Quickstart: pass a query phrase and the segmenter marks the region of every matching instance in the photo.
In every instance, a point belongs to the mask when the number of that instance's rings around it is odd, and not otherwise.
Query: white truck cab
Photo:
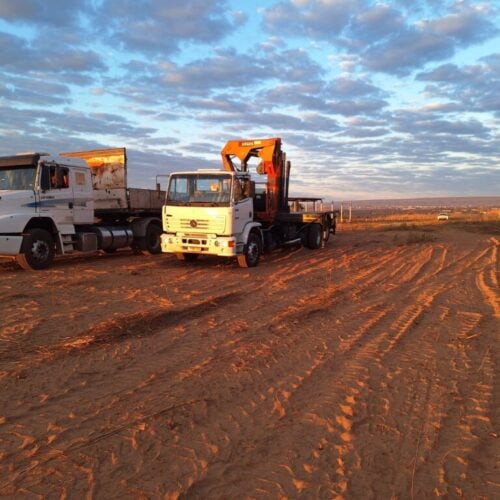
[[[253,186],[248,173],[229,172],[224,170],[199,170],[191,172],[174,172],[170,176],[165,205],[163,209],[163,233],[161,238],[162,252],[173,253],[181,260],[194,260],[202,254],[230,257],[237,257],[240,265],[244,267],[256,266],[262,250],[261,223],[254,221],[253,196]]]
[[[16,256],[21,254],[24,238],[28,232],[35,233],[32,243],[32,257],[30,268],[37,268],[37,259],[42,259],[49,251],[48,247],[54,245],[53,234],[74,233],[74,223],[89,224],[93,222],[93,203],[91,173],[86,163],[81,160],[49,155],[45,153],[28,153],[0,158],[0,256]],[[62,241],[58,241],[59,246],[63,245]]]

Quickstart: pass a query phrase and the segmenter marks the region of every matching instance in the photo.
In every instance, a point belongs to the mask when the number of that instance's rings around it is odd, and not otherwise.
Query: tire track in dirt
[[[0,362],[14,364],[13,368],[3,372],[7,374],[21,370],[26,366],[31,366],[56,359],[61,356],[81,354],[82,350],[103,344],[110,345],[122,342],[132,338],[141,338],[158,333],[166,328],[173,327],[187,319],[196,319],[207,314],[215,308],[223,306],[228,302],[237,301],[240,293],[231,292],[224,295],[214,297],[187,307],[161,311],[141,312],[124,315],[114,319],[108,320],[79,334],[75,340],[67,340],[43,349],[35,347],[13,350],[11,345],[7,348],[0,350]]]

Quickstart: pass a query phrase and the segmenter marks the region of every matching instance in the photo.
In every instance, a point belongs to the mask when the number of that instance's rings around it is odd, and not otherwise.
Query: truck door
[[[70,185],[72,188],[74,200],[74,221],[75,225],[82,224],[90,224],[94,223],[94,205],[91,173],[89,169],[79,168],[74,168],[70,170]]]
[[[73,225],[74,221],[73,213],[74,203],[73,191],[70,186],[70,168],[61,166],[54,162],[43,164],[42,171],[42,189],[40,195],[40,215],[51,217],[54,221],[59,229],[61,225]]]
[[[253,201],[249,191],[245,186],[248,181],[241,181],[234,177],[233,184],[233,193],[232,195],[234,204],[233,208],[234,212],[234,218],[233,233],[236,234],[242,233],[247,223],[253,220]]]

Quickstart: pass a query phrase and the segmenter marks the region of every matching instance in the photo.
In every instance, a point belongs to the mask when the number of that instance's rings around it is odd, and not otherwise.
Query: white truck
[[[240,267],[253,267],[257,265],[261,254],[278,246],[303,245],[311,249],[317,249],[326,244],[331,233],[335,233],[336,214],[333,210],[308,212],[300,209],[302,199],[288,197],[288,188],[291,165],[281,147],[281,138],[237,140],[229,141],[221,152],[224,170],[204,170],[185,172],[174,172],[170,176],[165,205],[163,209],[163,226],[164,232],[161,236],[162,252],[175,254],[179,260],[192,261],[203,255],[215,255],[225,257],[236,257]],[[261,177],[263,181],[257,182],[252,179],[250,169],[252,160],[260,162],[256,168],[257,178]]]
[[[50,266],[56,254],[65,255],[76,251],[91,252],[99,250],[112,253],[119,248],[129,246],[140,252],[155,254],[161,252],[160,237],[162,231],[161,212],[163,197],[159,189],[136,189],[127,187],[127,157],[125,148],[107,149],[64,153],[52,156],[46,153],[29,153],[0,157],[0,256],[15,258],[21,267],[30,270],[40,270]]]

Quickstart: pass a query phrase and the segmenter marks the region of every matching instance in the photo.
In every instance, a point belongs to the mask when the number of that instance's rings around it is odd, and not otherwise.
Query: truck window
[[[85,186],[85,173],[83,172],[75,172],[75,180],[77,185],[80,186]]]
[[[14,166],[16,167],[10,167],[0,167],[0,190],[28,190],[33,189],[34,185],[36,171],[34,167],[30,166],[22,167]]]
[[[167,202],[195,204],[197,203],[224,204],[228,205],[230,201],[231,191],[231,176],[227,174],[178,174],[171,176],[169,186],[167,198]]]
[[[51,189],[64,189],[69,187],[69,169],[65,167],[61,167],[57,165],[50,165],[50,185]]]

